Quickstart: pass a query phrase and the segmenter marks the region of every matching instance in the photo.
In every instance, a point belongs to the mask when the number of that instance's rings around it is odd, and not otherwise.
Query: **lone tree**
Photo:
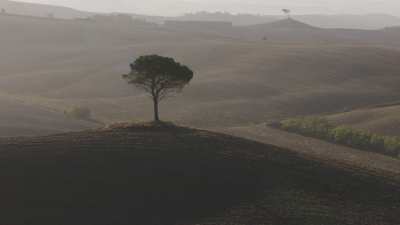
[[[146,56],[142,56],[135,60],[135,62],[130,65],[131,69],[130,73],[122,76],[130,83],[134,85],[139,88],[140,88],[149,93],[153,101],[154,107],[154,121],[160,121],[158,108],[159,102],[174,93],[178,93],[190,82],[193,77],[193,71],[186,66],[177,62],[172,58],[155,55],[148,55]]]
[[[290,20],[290,16],[291,10],[289,9],[282,9],[282,12],[287,15],[287,16]]]

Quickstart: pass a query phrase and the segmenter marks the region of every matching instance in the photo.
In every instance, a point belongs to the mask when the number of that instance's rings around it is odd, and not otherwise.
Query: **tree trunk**
[[[154,110],[154,121],[158,122],[160,121],[159,116],[158,100],[157,98],[153,98]]]

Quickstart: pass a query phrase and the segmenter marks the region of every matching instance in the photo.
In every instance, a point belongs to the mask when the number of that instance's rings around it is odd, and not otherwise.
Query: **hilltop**
[[[297,225],[323,224],[330,225],[356,225],[375,224],[396,225],[400,223],[398,215],[400,195],[397,181],[391,184],[384,178],[348,168],[331,166],[303,158],[294,152],[276,147],[217,133],[167,125],[155,126],[151,124],[136,125],[120,125],[98,130],[31,138],[14,138],[0,139],[1,181],[0,223],[17,225],[28,224],[34,225],[127,224],[172,224],[240,224],[274,224]]]
[[[313,14],[309,15],[295,15],[292,17],[304,23],[310,24],[313,26],[325,28],[334,28],[357,29],[381,29],[390,26],[396,26],[400,25],[400,18],[394,16],[382,14],[368,14],[362,15],[340,14],[334,15]],[[196,13],[191,13],[175,18],[182,20],[212,21],[228,21],[233,22],[234,25],[239,26],[245,26],[263,24],[281,20],[285,17],[281,16],[273,15],[232,14],[224,12],[198,12]]]
[[[399,32],[394,29],[383,29],[386,27],[382,27],[379,29],[352,29],[340,27],[328,28],[312,25],[303,21],[300,17],[295,17],[295,19],[291,18],[260,24],[238,27],[236,35],[242,35],[243,38],[251,39],[265,37],[266,40],[276,42],[283,42],[308,44],[312,43],[325,44],[330,44],[337,43],[353,45],[380,45],[382,46],[397,45],[398,43]]]
[[[42,17],[46,18],[51,15],[60,18],[66,19],[85,18],[90,16],[94,14],[92,13],[86,12],[66,7],[44,4],[33,3],[18,1],[0,0],[0,8],[5,10],[7,13],[28,16]]]
[[[257,29],[290,29],[295,31],[299,29],[317,29],[317,28],[310,25],[297,20],[291,18],[287,18],[287,19],[280,20],[268,23],[255,25],[253,27]]]

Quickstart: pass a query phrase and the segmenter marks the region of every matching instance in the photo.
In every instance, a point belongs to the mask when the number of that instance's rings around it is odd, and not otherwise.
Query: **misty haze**
[[[0,0],[0,213],[0,224],[9,225],[317,225],[400,225],[400,2],[393,0],[325,0],[269,1],[209,0],[151,0],[147,1],[109,0],[44,0],[16,1]]]

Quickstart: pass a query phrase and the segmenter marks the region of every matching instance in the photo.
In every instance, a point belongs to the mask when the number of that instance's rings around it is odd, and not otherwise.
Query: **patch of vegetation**
[[[70,117],[75,119],[82,120],[92,120],[92,113],[90,109],[86,107],[74,107],[70,109],[65,111],[65,114]]]
[[[322,139],[333,143],[340,144],[356,148],[362,150],[378,153],[394,157],[400,157],[400,137],[395,137],[379,135],[364,131],[359,130],[344,126],[335,126],[325,119],[314,117],[306,117],[304,118],[299,118],[283,120],[278,125],[279,128],[288,131],[311,137]]]

